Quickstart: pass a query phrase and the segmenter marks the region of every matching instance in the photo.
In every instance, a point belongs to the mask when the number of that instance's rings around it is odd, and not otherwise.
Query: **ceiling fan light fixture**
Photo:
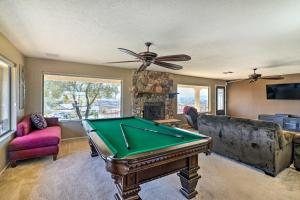
[[[147,48],[147,51],[138,53],[136,53],[130,50],[123,48],[117,48],[122,52],[135,57],[137,60],[143,63],[137,70],[138,72],[146,70],[146,68],[152,64],[153,64],[166,68],[174,70],[179,70],[183,68],[182,66],[176,64],[170,63],[167,62],[185,61],[188,61],[192,59],[189,55],[183,54],[172,55],[164,56],[158,56],[156,53],[149,51],[150,46],[154,43],[148,42],[145,43],[145,44]],[[122,61],[118,62],[109,62],[112,63],[119,63],[138,62],[136,61]]]

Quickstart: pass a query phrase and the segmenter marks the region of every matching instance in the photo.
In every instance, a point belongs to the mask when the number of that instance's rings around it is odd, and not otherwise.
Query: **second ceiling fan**
[[[249,83],[253,83],[260,79],[276,80],[280,80],[285,78],[284,77],[279,75],[269,76],[262,76],[262,74],[256,73],[257,68],[254,68],[253,70],[254,72],[248,76],[250,78],[245,79],[229,80],[225,82],[230,83],[237,82],[245,80],[249,80]]]
[[[154,64],[163,67],[175,70],[179,70],[183,68],[181,65],[179,65],[171,63],[167,63],[166,61],[174,62],[179,61],[187,61],[191,60],[191,57],[187,55],[183,54],[172,55],[164,56],[158,56],[156,53],[149,51],[149,47],[153,44],[150,42],[146,42],[145,44],[147,48],[147,51],[139,53],[136,53],[130,50],[123,48],[118,48],[119,50],[136,58],[136,60],[127,61],[111,62],[107,62],[110,63],[123,63],[136,62],[140,62],[142,63],[140,67],[138,68],[137,72],[144,71],[149,65]]]

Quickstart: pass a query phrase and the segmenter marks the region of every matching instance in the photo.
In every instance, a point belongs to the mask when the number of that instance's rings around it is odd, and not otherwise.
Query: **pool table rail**
[[[139,154],[132,155],[124,158],[116,158],[111,156],[107,158],[107,170],[112,173],[116,173],[124,175],[130,172],[135,172],[162,165],[170,162],[179,160],[190,156],[197,155],[202,152],[208,154],[210,151],[210,144],[212,140],[211,138],[207,138],[207,139],[199,141],[190,142],[190,143],[173,146],[160,149],[150,152],[146,152]],[[126,167],[123,166],[126,165]]]
[[[97,133],[89,123],[85,121],[82,121],[82,124],[89,138],[89,143],[91,150],[91,156],[94,157],[98,156],[99,154],[106,162],[106,160],[115,156],[115,155],[102,139],[101,139]]]

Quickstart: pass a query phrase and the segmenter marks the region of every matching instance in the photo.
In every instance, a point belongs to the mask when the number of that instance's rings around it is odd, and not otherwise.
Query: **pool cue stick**
[[[122,123],[120,123],[120,127],[123,137],[124,140],[126,145],[127,149],[131,149],[130,148],[126,135],[122,126]]]
[[[168,133],[166,133],[150,129],[146,128],[139,127],[125,124],[122,125],[137,129],[149,132],[152,132],[158,134],[166,135],[172,137],[180,138],[184,138],[184,136],[176,134],[175,135]]]

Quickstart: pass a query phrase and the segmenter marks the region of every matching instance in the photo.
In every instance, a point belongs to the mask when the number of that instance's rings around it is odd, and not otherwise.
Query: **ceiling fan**
[[[253,74],[251,74],[250,73],[249,78],[245,79],[229,80],[225,82],[230,83],[237,82],[245,80],[249,80],[249,83],[253,83],[260,79],[276,80],[280,80],[285,78],[279,75],[271,76],[262,76],[262,74],[256,73],[256,70],[259,68],[254,68],[253,70]]]
[[[164,62],[167,61],[172,61],[170,62],[177,61],[187,61],[191,60],[191,57],[187,55],[183,54],[171,55],[166,56],[162,56],[156,57],[159,55],[155,53],[150,51],[149,52],[149,47],[153,44],[150,42],[146,42],[145,44],[147,48],[147,51],[139,53],[136,53],[130,50],[123,48],[117,48],[121,51],[125,53],[135,57],[137,60],[128,61],[112,62],[107,62],[110,63],[121,63],[138,62],[142,62],[142,64],[137,71],[139,71],[137,72],[143,71],[152,64],[154,64],[163,67],[175,70],[179,70],[183,68],[182,66],[176,64]]]

